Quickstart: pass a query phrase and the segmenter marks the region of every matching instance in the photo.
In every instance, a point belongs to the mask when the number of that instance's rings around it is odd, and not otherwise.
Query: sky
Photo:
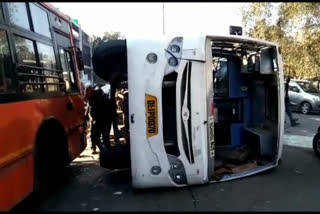
[[[104,32],[114,32],[118,31],[125,36],[149,36],[163,34],[163,29],[166,34],[196,34],[200,33],[213,34],[228,34],[230,25],[242,26],[242,21],[240,7],[246,3],[242,3],[163,3],[159,2],[155,3],[101,3],[86,3],[88,2],[74,3],[61,2],[59,3],[51,3],[62,12],[68,15],[73,19],[78,19],[79,23],[84,31],[90,36],[94,35],[98,36],[102,36]],[[163,19],[163,5],[164,7],[164,22]]]

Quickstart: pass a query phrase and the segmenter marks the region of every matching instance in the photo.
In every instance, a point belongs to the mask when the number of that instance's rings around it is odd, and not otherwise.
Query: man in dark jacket
[[[300,123],[296,122],[299,119],[295,119],[293,118],[290,106],[290,101],[288,93],[289,87],[290,77],[288,77],[285,84],[285,110],[290,120],[291,126],[295,126],[299,124]]]
[[[103,93],[103,91],[97,86],[94,90],[92,86],[91,86],[86,89],[85,102],[89,102],[90,108],[90,114],[92,118],[92,125],[91,140],[94,148],[96,144],[101,152],[105,148],[110,148],[110,144],[109,137],[111,127],[112,119],[112,107],[111,102],[107,95]],[[103,142],[100,141],[101,134]]]

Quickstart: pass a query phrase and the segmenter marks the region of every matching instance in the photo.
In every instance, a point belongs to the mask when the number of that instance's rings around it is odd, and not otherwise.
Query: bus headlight
[[[151,168],[151,172],[153,175],[157,175],[161,173],[161,169],[160,166],[154,166]]]
[[[174,57],[170,57],[168,61],[168,63],[169,65],[174,67],[177,66],[178,62],[176,58]]]
[[[180,47],[177,45],[174,45],[170,46],[170,51],[174,53],[179,53],[180,51]]]
[[[146,58],[148,62],[152,64],[156,63],[157,59],[157,55],[154,53],[150,53],[146,56],[148,57]]]

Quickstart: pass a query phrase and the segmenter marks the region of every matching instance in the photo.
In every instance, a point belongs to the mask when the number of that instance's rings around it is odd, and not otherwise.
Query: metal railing
[[[47,68],[40,67],[36,66],[17,64],[17,74],[18,78],[25,77],[27,78],[30,77],[29,81],[23,80],[18,79],[18,84],[19,86],[30,85],[37,85],[41,86],[50,85],[62,86],[64,85],[62,73],[64,72],[62,70],[58,70]],[[44,74],[44,71],[56,72],[58,74],[56,75],[50,75]],[[60,80],[58,81],[60,82],[47,82],[47,78],[56,79]],[[32,70],[36,70],[40,72],[38,74],[29,72]],[[20,71],[24,69],[28,72],[22,72]],[[36,80],[37,82],[31,78],[37,78]]]

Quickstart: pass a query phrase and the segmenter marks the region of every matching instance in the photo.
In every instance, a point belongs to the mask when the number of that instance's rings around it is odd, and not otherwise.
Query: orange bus
[[[85,149],[86,145],[85,133],[86,127],[84,115],[84,105],[81,93],[81,86],[79,76],[79,52],[75,47],[71,27],[71,19],[57,10],[51,5],[47,3],[17,2],[0,2],[0,211],[6,211],[11,209],[31,193],[49,185],[50,178],[54,175],[59,175],[58,170],[65,167]]]

